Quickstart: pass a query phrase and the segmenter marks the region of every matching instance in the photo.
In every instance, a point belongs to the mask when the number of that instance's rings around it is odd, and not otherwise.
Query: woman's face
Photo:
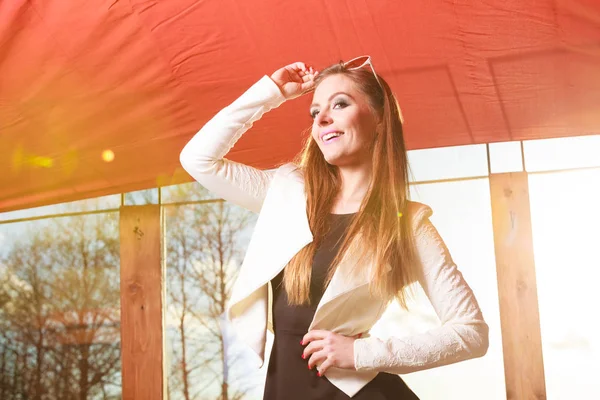
[[[312,135],[328,163],[337,166],[357,166],[369,163],[372,157],[370,153],[377,128],[377,122],[369,105],[366,96],[360,92],[351,79],[340,74],[327,77],[316,87],[313,97],[313,103],[310,108],[310,113],[313,118]]]

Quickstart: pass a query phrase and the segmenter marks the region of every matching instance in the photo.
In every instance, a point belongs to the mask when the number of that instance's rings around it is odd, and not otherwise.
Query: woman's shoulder
[[[406,209],[406,216],[409,220],[412,227],[416,230],[422,223],[430,218],[433,213],[433,211],[431,207],[425,204],[418,202],[412,201],[408,201]]]
[[[276,169],[276,174],[285,177],[287,177],[302,181],[304,181],[303,175],[301,167],[294,163],[287,163],[280,166]]]

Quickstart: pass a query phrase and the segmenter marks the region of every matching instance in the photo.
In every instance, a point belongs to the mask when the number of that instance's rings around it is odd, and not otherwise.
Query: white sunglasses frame
[[[383,91],[383,86],[378,78],[377,73],[376,73],[371,60],[371,56],[365,55],[364,55],[352,59],[342,64],[347,70],[356,70],[361,68],[365,66],[365,65],[369,65],[377,82]],[[362,59],[360,58],[365,58],[365,61],[358,66],[349,68],[346,66],[357,60]]]
[[[349,70],[356,70],[368,65],[371,69],[376,80],[382,90],[385,94],[385,91],[376,73],[371,60],[371,56],[365,55],[356,57],[346,62],[342,63],[343,67]],[[348,65],[360,59],[365,57],[365,61],[359,65],[355,67],[347,68],[347,64]],[[404,124],[404,119],[402,111],[398,105],[398,110],[400,118],[402,124]]]

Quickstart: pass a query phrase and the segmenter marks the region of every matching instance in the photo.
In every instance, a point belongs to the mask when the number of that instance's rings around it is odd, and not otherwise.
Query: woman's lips
[[[343,135],[343,132],[330,130],[325,132],[321,135],[321,140],[325,143],[327,143],[333,140],[338,138]],[[331,134],[337,134],[335,135],[331,136],[333,135]]]

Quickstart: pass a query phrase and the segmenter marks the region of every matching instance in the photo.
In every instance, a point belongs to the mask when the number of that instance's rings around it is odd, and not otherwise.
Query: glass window
[[[499,173],[518,172],[523,171],[523,164],[521,148],[521,142],[518,141],[494,143],[489,144],[490,154],[490,167],[492,173]]]
[[[404,375],[403,378],[415,393],[423,400],[443,399],[448,400],[497,400],[506,400],[497,282],[495,265],[489,182],[487,178],[474,180],[414,185],[410,189],[413,200],[429,205],[434,213],[431,219],[448,247],[455,262],[474,292],[490,329],[490,346],[486,357],[466,361],[447,366]],[[437,327],[440,323],[428,299],[418,284],[415,299],[409,303],[409,311],[404,311],[394,304],[385,312],[394,316],[395,323],[390,322],[386,327],[380,322],[374,327],[372,334],[380,337],[412,335]]]
[[[175,203],[191,201],[196,201],[213,200],[217,199],[212,193],[207,190],[197,182],[192,182],[188,183],[161,187],[161,200],[162,204]]]
[[[116,194],[102,197],[57,204],[21,210],[0,213],[0,221],[6,221],[19,219],[46,216],[55,214],[92,211],[115,209],[119,208],[120,204],[120,195]]]
[[[600,207],[600,170],[581,170],[574,171],[529,175],[533,235],[544,366],[548,400],[587,398],[600,398],[600,381],[596,378],[600,361],[600,318],[596,307],[600,304],[600,292],[597,287],[600,280],[600,257],[597,249],[600,242]]]
[[[154,188],[150,189],[131,192],[124,194],[124,204],[127,206],[135,205],[158,204],[158,188]]]
[[[119,252],[118,213],[99,214],[0,224],[0,398],[7,400],[30,398],[65,399],[121,399]]]
[[[261,398],[263,390],[265,369],[256,369],[256,357],[234,336],[224,319],[225,307],[244,255],[257,216],[228,202],[207,203],[165,207],[167,258],[167,282],[166,321],[168,376],[168,391],[170,399],[202,398],[221,398],[236,399]],[[204,190],[198,185],[182,185],[181,198],[198,198],[204,196]]]
[[[594,135],[592,136],[586,136],[546,139],[527,141],[524,142],[526,169],[528,172],[556,170],[564,169],[588,167],[596,167],[600,166],[600,135]]]
[[[411,182],[421,182],[425,181],[467,177],[484,176],[488,176],[487,154],[485,145],[468,145],[464,146],[458,146],[439,148],[416,150],[409,151],[408,156],[411,174],[410,179]]]

